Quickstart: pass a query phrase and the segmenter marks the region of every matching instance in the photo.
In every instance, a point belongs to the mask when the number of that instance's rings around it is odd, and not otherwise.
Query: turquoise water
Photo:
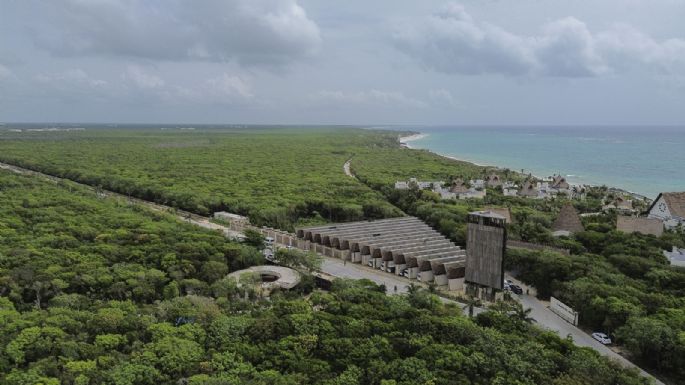
[[[653,198],[661,191],[685,191],[685,127],[620,127],[616,126],[580,127],[482,127],[411,127],[417,131],[428,135],[424,138],[409,142],[410,147],[427,149],[440,154],[485,165],[505,167],[518,171],[524,170],[538,176],[548,176],[555,173],[565,175],[570,182],[618,187]]]

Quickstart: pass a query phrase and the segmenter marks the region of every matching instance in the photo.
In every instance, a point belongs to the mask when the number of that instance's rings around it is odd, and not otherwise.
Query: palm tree
[[[437,285],[435,283],[431,282],[428,287],[428,291],[433,294],[436,293],[437,289]]]
[[[412,282],[407,287],[407,291],[410,296],[413,295],[417,294],[421,289],[421,287]]]
[[[468,308],[468,312],[469,318],[472,318],[474,313],[474,308],[480,304],[480,302],[477,298],[473,296],[469,296],[464,307],[464,310]]]
[[[512,305],[509,303],[504,301],[498,300],[498,301],[488,307],[489,310],[494,311],[500,313],[509,313],[512,309]]]
[[[531,308],[524,309],[522,305],[518,304],[519,305],[514,308],[514,312],[512,315],[514,318],[525,323],[531,323],[535,320],[530,315],[530,314],[532,310]]]

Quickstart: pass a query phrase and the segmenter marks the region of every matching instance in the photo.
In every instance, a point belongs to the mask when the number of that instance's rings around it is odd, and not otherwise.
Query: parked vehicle
[[[266,237],[264,241],[265,245],[269,246],[273,245],[274,241],[274,238],[272,237]]]
[[[523,294],[523,291],[521,287],[517,285],[511,284],[510,286],[509,284],[509,289],[514,293],[519,295]]]
[[[401,275],[407,278],[411,277],[410,276],[409,273],[409,269],[407,268],[406,268],[402,270]]]
[[[594,332],[593,334],[592,332],[592,337],[596,340],[605,345],[611,344],[612,342],[611,338],[604,333],[600,332]]]
[[[393,261],[383,261],[380,266],[379,269],[384,271],[387,272],[394,272],[395,270],[395,265]]]

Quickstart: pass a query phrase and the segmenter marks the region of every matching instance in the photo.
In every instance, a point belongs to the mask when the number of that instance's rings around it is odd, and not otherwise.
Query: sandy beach
[[[408,141],[409,142],[417,140],[422,139],[428,136],[428,134],[418,133],[419,134],[414,134],[409,136],[399,137],[399,142],[402,143],[406,144],[408,148],[413,148],[409,145]]]
[[[441,157],[460,162],[464,162],[476,165],[477,166],[491,168],[500,170],[504,170],[505,167],[478,163],[468,159],[459,158],[452,156],[441,154],[428,149],[422,149],[431,152]],[[425,138],[429,136],[429,134],[423,133],[419,133],[399,138],[400,143],[403,143],[408,149],[420,149],[422,148],[411,147],[410,142]],[[613,186],[611,188],[636,197],[645,198],[644,195],[621,188]],[[570,184],[577,187],[588,186],[598,187],[600,186],[586,183],[572,183]],[[538,175],[531,174],[532,177],[543,181],[545,178]],[[513,170],[511,171],[518,172]]]
[[[419,149],[421,148],[412,147],[409,142],[418,140],[429,136],[429,134],[421,133],[417,133],[419,134],[415,134],[408,136],[400,137],[399,139],[400,143],[403,143],[407,148],[412,149]],[[456,161],[469,163],[473,164],[477,166],[495,168],[500,169],[501,167],[489,165],[481,164],[475,162],[471,160],[465,159],[460,159],[455,157],[442,154],[426,149],[422,149],[431,152],[441,157]]]

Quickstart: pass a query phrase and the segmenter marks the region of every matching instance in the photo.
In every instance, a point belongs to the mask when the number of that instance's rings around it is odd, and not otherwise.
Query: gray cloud
[[[316,51],[321,41],[318,27],[295,0],[207,0],[201,1],[179,0],[157,1],[127,0],[120,1],[110,0],[62,0],[37,3],[33,1],[22,2],[30,9],[40,9],[50,14],[45,23],[32,28],[37,45],[59,56],[102,55],[122,56],[174,61],[236,61],[244,65],[283,65],[294,59],[309,55]]]
[[[394,37],[395,46],[418,61],[425,67],[439,72],[470,75],[495,74],[515,76],[590,77],[602,75],[630,65],[646,65],[670,71],[685,64],[685,40],[673,39],[659,42],[631,27],[620,25],[594,35],[584,22],[572,17],[562,18],[543,25],[538,35],[527,36],[510,32],[496,25],[475,20],[460,4],[450,4],[441,11],[417,22],[404,23]]]
[[[13,76],[12,72],[6,67],[1,64],[0,65],[0,80],[3,80],[8,79]]]
[[[0,121],[68,121],[199,122],[387,124],[683,124],[685,97],[685,26],[679,16],[685,14],[683,0],[507,1],[460,0],[469,8],[445,6],[445,0],[411,1],[383,0],[330,2],[311,0],[0,0]]]
[[[254,97],[251,85],[247,80],[240,76],[223,73],[215,77],[207,78],[203,80],[197,79],[191,84],[182,84],[178,82],[170,82],[164,79],[152,68],[146,68],[136,65],[129,65],[121,77],[127,98],[137,95],[149,100],[151,99],[173,104],[187,103],[200,104],[240,104],[250,100]]]
[[[348,105],[358,105],[374,107],[401,107],[424,108],[428,105],[424,101],[411,97],[405,95],[401,92],[372,89],[352,92],[335,90],[325,90],[311,95],[311,101],[318,103],[334,103],[339,105],[341,103]]]

